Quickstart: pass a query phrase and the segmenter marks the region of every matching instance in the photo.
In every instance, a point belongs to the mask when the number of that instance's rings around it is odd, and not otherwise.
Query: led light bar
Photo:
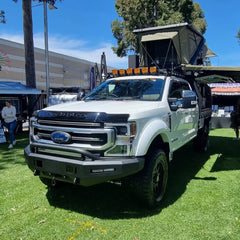
[[[118,70],[116,69],[112,70],[112,74],[114,77],[121,76],[138,75],[155,74],[158,72],[157,69],[157,67],[153,67],[147,68],[149,67],[144,67],[142,68],[136,68],[132,69],[134,68],[122,69]]]

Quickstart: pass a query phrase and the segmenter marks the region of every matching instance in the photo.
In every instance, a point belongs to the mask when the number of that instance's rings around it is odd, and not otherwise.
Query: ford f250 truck
[[[89,186],[108,181],[120,180],[123,184],[128,185],[137,196],[149,206],[154,206],[160,203],[164,195],[168,178],[168,167],[175,151],[189,142],[193,141],[195,149],[201,151],[206,151],[208,146],[209,123],[211,118],[211,94],[210,89],[207,85],[198,82],[191,76],[180,76],[168,71],[160,71],[158,67],[144,67],[132,69],[113,71],[113,76],[104,82],[82,100],[78,102],[56,105],[41,110],[30,120],[30,143],[25,149],[25,158],[29,167],[43,182],[54,185],[58,180],[83,186]]]
[[[25,156],[28,165],[35,175],[39,175],[43,179],[51,179],[53,185],[57,181],[63,181],[86,186],[113,180],[123,179],[125,177],[138,196],[150,206],[160,202],[164,194],[168,177],[168,164],[172,157],[174,151],[193,140],[196,149],[203,151],[207,150],[208,140],[209,124],[211,113],[210,109],[203,108],[203,98],[199,89],[195,89],[196,85],[194,80],[192,85],[183,78],[161,75],[144,75],[140,76],[129,76],[112,78],[106,81],[97,88],[82,101],[73,103],[56,105],[39,111],[35,117],[30,120],[30,143],[25,150]],[[209,93],[206,86],[201,86],[205,93]]]

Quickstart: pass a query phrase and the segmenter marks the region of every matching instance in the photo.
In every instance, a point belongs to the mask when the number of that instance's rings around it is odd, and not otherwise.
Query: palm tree
[[[30,87],[36,88],[35,64],[34,51],[33,32],[32,12],[32,5],[31,0],[24,0],[22,1],[23,19],[23,26],[24,36],[25,56],[25,63],[26,81],[26,85]]]
[[[32,10],[32,0],[22,0],[23,20],[24,41],[25,53],[25,67],[26,81],[26,85],[30,87],[36,88],[36,84],[35,65],[34,49],[33,32]],[[28,110],[29,116],[31,116],[33,112],[37,108],[36,105],[37,99],[35,95],[31,95],[29,98],[29,103]],[[46,1],[46,2],[51,4],[54,5],[56,1],[57,0],[37,0],[40,2]],[[12,1],[16,2],[19,0],[14,0]]]

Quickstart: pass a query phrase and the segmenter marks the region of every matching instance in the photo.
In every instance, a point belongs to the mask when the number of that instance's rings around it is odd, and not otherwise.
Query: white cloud
[[[24,39],[23,41],[23,36],[21,35],[13,35],[2,33],[4,34],[0,34],[0,38],[1,38],[11,41],[19,43],[22,43],[23,45]]]
[[[60,36],[55,35],[57,36],[49,37],[48,42],[49,40],[49,50],[55,49],[59,49],[63,48],[63,46],[74,49],[80,48],[86,44],[86,42],[84,41],[72,39],[69,39],[65,37],[58,35]],[[36,47],[40,48],[44,48],[45,46],[44,37],[42,33],[36,33],[38,34],[34,34],[34,43]]]
[[[117,57],[113,52],[111,48],[112,47],[111,43],[104,43],[99,45],[102,46],[97,48],[93,46],[91,49],[85,47],[87,42],[79,40],[74,39],[70,39],[66,37],[58,35],[60,36],[49,37],[48,42],[49,47],[49,51],[52,51],[58,53],[94,62],[100,63],[101,59],[101,54],[105,51],[107,65],[118,68],[127,68],[127,57],[121,58]],[[5,39],[23,44],[24,40],[22,35],[18,35],[0,34],[0,38],[4,38]],[[39,33],[34,35],[34,46],[40,48],[45,49],[44,40],[44,35]]]

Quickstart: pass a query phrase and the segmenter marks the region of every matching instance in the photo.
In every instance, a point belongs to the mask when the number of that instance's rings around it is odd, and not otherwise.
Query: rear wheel
[[[208,137],[209,133],[209,124],[205,124],[203,128],[199,130],[197,136],[194,140],[193,145],[194,143],[194,150],[200,152],[206,152],[208,149],[209,145],[209,141]]]

